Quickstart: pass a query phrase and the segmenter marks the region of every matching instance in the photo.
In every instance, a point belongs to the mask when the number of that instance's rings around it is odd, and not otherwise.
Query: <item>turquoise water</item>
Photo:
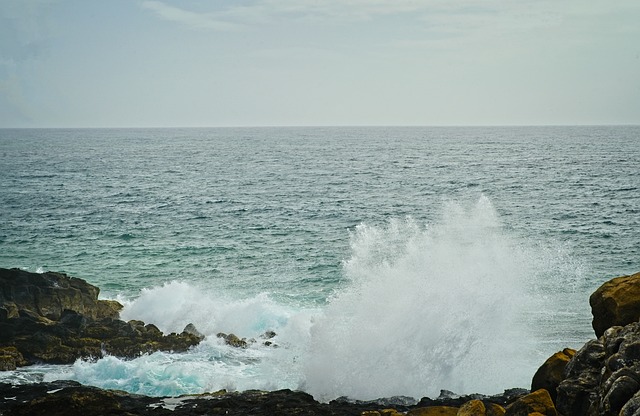
[[[343,395],[370,398],[400,394],[421,397],[445,388],[454,391],[495,393],[509,387],[527,387],[537,366],[560,347],[578,346],[592,336],[587,296],[606,279],[640,271],[640,126],[600,127],[364,128],[97,129],[93,130],[0,130],[0,265],[36,271],[63,271],[101,287],[101,296],[125,302],[124,318],[155,322],[162,330],[179,331],[190,321],[210,337],[189,354],[155,354],[128,362],[113,357],[61,367],[37,367],[5,375],[15,380],[73,378],[87,383],[149,394],[177,394],[225,388],[301,388],[324,400]],[[277,331],[278,350],[257,346],[239,352],[223,345],[212,335],[221,331],[255,338],[269,328]]]

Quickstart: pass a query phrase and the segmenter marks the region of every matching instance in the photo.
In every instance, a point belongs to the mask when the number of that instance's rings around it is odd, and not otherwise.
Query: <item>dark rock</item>
[[[224,339],[225,343],[233,347],[240,348],[247,348],[249,344],[245,338],[240,338],[234,334],[233,333],[229,334],[222,333],[218,333],[216,337]]]
[[[9,346],[11,347],[0,347],[0,371],[7,371],[14,370],[20,366],[26,365],[26,361],[20,352],[15,347]]]
[[[640,401],[636,396],[640,388],[640,323],[633,323],[623,327],[615,326],[607,329],[599,339],[590,341],[579,351],[575,355],[567,365],[564,374],[565,378],[558,387],[557,408],[564,416],[591,415],[613,416],[623,412],[630,412]]]
[[[491,403],[497,404],[501,406],[506,406],[521,397],[530,393],[529,390],[518,388],[504,390],[503,394],[491,395],[472,394],[470,395],[456,395],[456,394],[446,390],[441,390],[440,396],[436,399],[431,399],[427,397],[422,398],[417,404],[418,407],[441,406],[460,407],[465,403],[472,400],[481,400],[486,406]]]
[[[98,300],[99,289],[84,280],[68,276],[62,273],[49,272],[45,273],[32,273],[19,269],[0,269],[0,304],[3,310],[0,314],[0,318],[8,319],[17,317],[16,312],[22,309],[52,320],[59,320],[66,308],[93,319],[109,318],[117,318],[122,307],[117,301]]]
[[[601,340],[593,340],[586,343],[574,356],[569,362],[565,368],[564,375],[564,380],[558,385],[556,404],[558,411],[565,416],[576,415],[586,415],[597,400],[597,389],[600,379],[600,370],[604,366],[605,358],[605,353],[604,346]]]
[[[204,337],[191,324],[180,334],[165,335],[154,325],[134,320],[127,322],[118,319],[119,310],[123,307],[118,302],[97,300],[99,289],[81,280],[59,273],[36,274],[16,269],[0,269],[0,302],[4,305],[0,314],[0,351],[11,351],[11,353],[0,353],[0,370],[9,370],[16,367],[40,362],[56,364],[69,364],[80,358],[101,358],[104,353],[129,358],[157,351],[184,351],[200,342]]]

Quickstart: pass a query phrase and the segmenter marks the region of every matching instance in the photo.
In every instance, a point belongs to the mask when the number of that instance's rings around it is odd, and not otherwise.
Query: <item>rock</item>
[[[558,387],[557,408],[564,416],[593,415],[611,416],[621,414],[632,414],[640,408],[640,399],[637,394],[640,389],[640,323],[636,322],[623,327],[615,326],[607,329],[599,339],[590,341],[576,353],[565,368],[565,378]]]
[[[489,396],[478,394],[464,395],[460,396],[446,390],[442,390],[438,399],[431,399],[427,397],[422,398],[417,404],[417,407],[442,406],[459,407],[472,400],[481,400],[487,409],[490,408],[498,412],[505,406],[513,402],[519,398],[530,393],[530,390],[516,388],[506,390],[501,394]]]
[[[0,268],[0,304],[3,310],[0,314],[0,318],[8,319],[17,317],[16,311],[25,310],[47,318],[51,320],[58,320],[66,308],[93,319],[112,318],[118,318],[122,305],[114,301],[98,300],[99,289],[84,280],[68,276],[62,273],[51,272],[43,273],[32,273],[19,269],[6,269]]]
[[[185,334],[192,335],[196,337],[201,339],[201,340],[205,338],[205,336],[197,330],[195,326],[191,323],[190,323],[188,324],[187,324],[182,333]]]
[[[57,381],[50,383],[39,383],[15,386],[0,383],[0,412],[3,416],[42,415],[54,416],[105,415],[168,415],[175,416],[198,415],[284,415],[372,415],[397,416],[405,413],[394,408],[376,409],[364,404],[342,402],[320,403],[307,393],[288,390],[282,390],[269,392],[254,390],[242,392],[230,392],[224,391],[194,395],[187,395],[176,397],[151,397],[136,395],[114,390],[103,390],[95,387],[83,386],[73,381]],[[421,409],[412,414],[416,415],[456,415],[456,408],[435,407],[427,410]]]
[[[0,371],[7,371],[14,370],[20,366],[26,365],[26,361],[22,355],[17,348],[11,346],[9,347],[4,347],[0,348]]]
[[[600,378],[600,372],[604,365],[605,359],[605,349],[602,340],[593,340],[586,343],[574,356],[566,366],[564,372],[564,379],[559,385],[557,389],[557,394],[556,403],[558,411],[565,416],[578,415],[586,415],[589,410],[596,401],[596,391]]]
[[[458,408],[454,407],[444,406],[431,406],[429,407],[423,407],[417,408],[410,410],[405,414],[408,416],[456,416],[458,412]]]
[[[224,339],[225,343],[233,347],[240,348],[246,348],[248,347],[248,343],[245,338],[240,339],[239,337],[234,334],[217,333],[217,337],[220,338]]]
[[[600,402],[599,411],[603,414],[617,415],[622,408],[640,389],[637,370],[632,371],[627,368],[623,368],[609,377],[606,384],[603,389],[604,396]]]
[[[547,416],[558,416],[558,413],[552,401],[548,391],[545,389],[540,389],[518,399],[506,408],[505,416],[526,416],[537,413]]]
[[[554,354],[546,360],[534,375],[532,380],[531,391],[535,391],[541,389],[546,389],[549,393],[554,403],[555,403],[557,395],[556,389],[563,379],[563,372],[567,364],[577,351],[569,348],[565,348],[565,349]]]
[[[461,406],[457,412],[457,416],[486,416],[486,408],[484,404],[481,400],[475,399],[470,401],[469,401]]]
[[[101,358],[104,353],[129,358],[157,351],[184,351],[200,342],[204,337],[192,326],[188,325],[183,333],[165,335],[154,325],[134,320],[127,322],[118,319],[119,311],[122,307],[118,302],[97,300],[99,289],[83,280],[52,272],[41,274],[31,273],[17,269],[0,269],[0,300],[3,306],[0,312],[0,370],[10,370],[16,367],[36,363],[69,364],[80,358]]]
[[[486,415],[489,416],[501,416],[505,415],[506,411],[503,407],[497,404],[493,403],[487,403],[486,405],[485,403],[486,411]]]
[[[605,330],[613,326],[623,326],[633,322],[637,322],[640,318],[640,272],[632,275],[617,277],[605,283],[592,294],[589,300],[592,310],[593,318],[592,325],[597,337],[602,336]]]
[[[640,414],[640,393],[636,393],[622,408],[619,413],[619,416],[636,416]]]

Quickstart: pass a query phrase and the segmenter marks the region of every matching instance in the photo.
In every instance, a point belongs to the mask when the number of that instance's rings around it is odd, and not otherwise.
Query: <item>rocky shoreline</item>
[[[496,396],[471,395],[459,396],[444,390],[437,399],[423,398],[417,401],[404,396],[365,402],[343,398],[322,404],[306,393],[288,390],[272,391],[219,392],[175,397],[148,397],[83,385],[70,381],[16,385],[0,383],[0,415],[249,415],[408,415],[412,416],[425,415],[587,416],[604,415],[640,416],[640,273],[613,279],[604,284],[590,297],[596,338],[588,342],[578,351],[566,349],[551,356],[533,376],[531,390],[513,389]],[[138,321],[125,322],[119,319],[120,303],[113,301],[98,300],[99,289],[83,280],[52,272],[38,274],[16,269],[0,269],[0,372],[35,363],[72,363],[79,358],[99,358],[106,354],[129,358],[156,351],[184,351],[200,342],[204,338],[192,324],[181,333],[164,334],[153,325]],[[247,343],[230,334],[220,334],[226,341],[242,349]]]

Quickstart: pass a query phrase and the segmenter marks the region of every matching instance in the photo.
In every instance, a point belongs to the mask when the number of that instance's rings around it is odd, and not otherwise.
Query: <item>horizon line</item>
[[[369,124],[348,124],[324,125],[320,124],[316,125],[293,124],[289,125],[222,125],[216,126],[212,125],[206,126],[110,126],[61,126],[53,127],[49,126],[29,127],[22,126],[8,127],[0,126],[0,130],[36,130],[40,129],[59,130],[106,130],[111,129],[115,130],[154,129],[230,129],[253,128],[497,128],[520,127],[629,127],[640,126],[640,123],[597,123],[591,124],[560,123],[556,124],[387,124]]]

